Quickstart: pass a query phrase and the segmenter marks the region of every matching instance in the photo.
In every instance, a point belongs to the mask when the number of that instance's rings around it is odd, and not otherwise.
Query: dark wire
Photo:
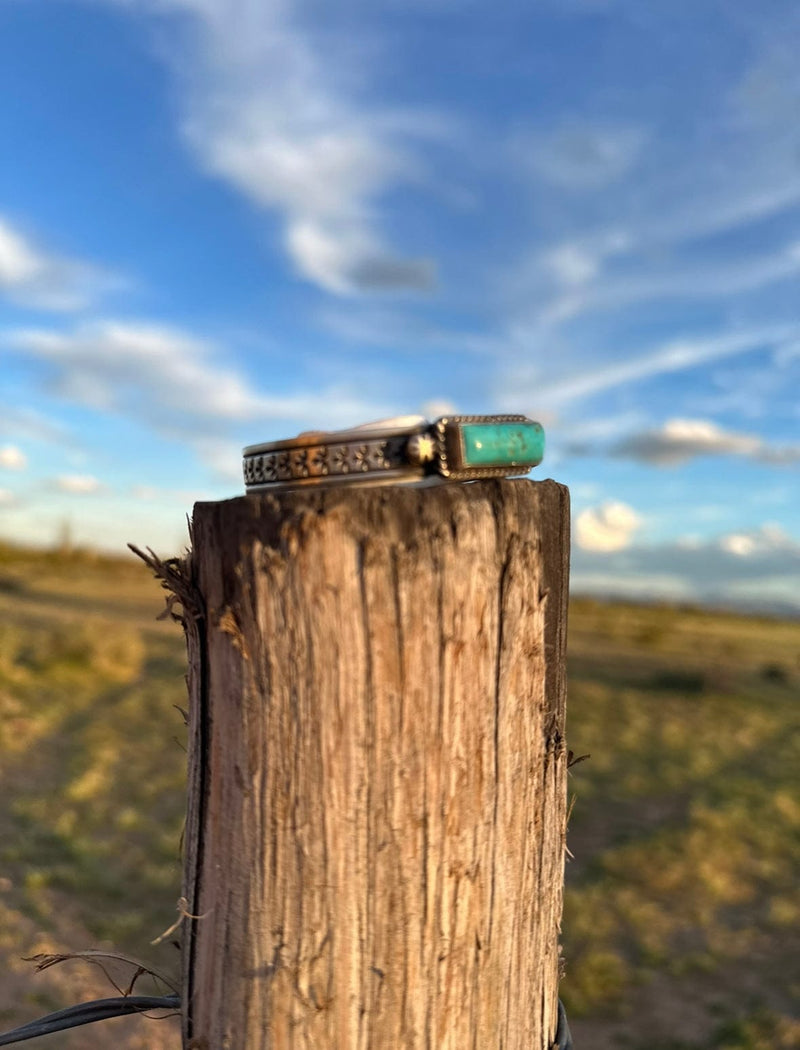
[[[0,1046],[5,1046],[55,1032],[109,1018],[152,1010],[170,1009],[174,1010],[180,1007],[179,995],[159,996],[135,996],[131,995],[98,1000],[76,1005],[55,1012],[7,1032],[0,1034]]]
[[[567,1020],[565,1009],[560,999],[558,1000],[558,1024],[554,1046],[555,1050],[573,1050],[572,1038]]]
[[[0,1047],[105,1019],[158,1009],[179,1009],[181,999],[176,995],[162,997],[148,996],[125,996],[87,1002],[55,1012],[0,1035]],[[574,1050],[564,1007],[559,999],[558,1006],[558,1023],[554,1050]]]

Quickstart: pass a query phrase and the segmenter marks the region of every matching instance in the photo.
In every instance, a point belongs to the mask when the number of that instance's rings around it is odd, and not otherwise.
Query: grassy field
[[[573,803],[564,923],[565,978],[562,985],[578,1050],[786,1050],[800,1046],[800,951],[798,947],[800,847],[800,625],[685,609],[613,605],[575,599],[571,607],[569,745],[577,753],[592,753],[569,774]],[[28,554],[0,546],[0,1030],[79,999],[114,994],[96,968],[72,961],[36,976],[23,954],[103,946],[129,953],[174,978],[179,955],[170,938],[155,947],[150,942],[172,923],[180,890],[179,846],[184,798],[184,649],[179,628],[154,619],[163,606],[158,586],[140,564],[82,554]],[[178,1050],[176,1021],[113,1020],[26,1045],[100,1050],[114,1041],[121,1050]],[[126,981],[122,965],[111,976]]]
[[[572,768],[570,788],[575,797],[568,843],[575,858],[568,864],[564,932],[567,973],[563,986],[579,1047],[633,1047],[650,1050],[800,1048],[800,940],[797,927],[800,920],[800,625],[683,609],[647,608],[576,601],[571,609],[569,740],[574,752],[591,752],[591,759]]]

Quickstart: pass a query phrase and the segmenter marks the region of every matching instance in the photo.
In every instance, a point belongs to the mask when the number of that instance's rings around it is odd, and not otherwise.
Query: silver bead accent
[[[408,440],[406,447],[406,454],[409,462],[416,466],[422,465],[426,463],[432,462],[435,457],[436,449],[434,440],[428,433],[413,434]]]

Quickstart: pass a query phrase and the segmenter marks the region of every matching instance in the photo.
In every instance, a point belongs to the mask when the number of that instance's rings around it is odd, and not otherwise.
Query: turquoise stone
[[[542,426],[538,422],[524,422],[461,424],[460,429],[463,443],[464,467],[536,465],[543,459],[545,438]]]

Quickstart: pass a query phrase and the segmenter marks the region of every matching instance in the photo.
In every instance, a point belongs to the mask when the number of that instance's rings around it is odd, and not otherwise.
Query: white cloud
[[[177,503],[184,507],[189,507],[195,502],[206,497],[196,490],[192,491],[187,489],[167,488],[148,485],[135,485],[130,488],[130,495],[135,501],[150,504],[156,504],[160,507],[166,507]],[[212,499],[217,497],[209,495],[207,499]]]
[[[606,235],[563,242],[545,250],[520,267],[520,274],[513,282],[516,296],[525,296],[534,304],[525,311],[539,325],[550,328],[606,311],[669,299],[688,300],[724,299],[755,291],[800,275],[800,242],[793,240],[763,254],[749,253],[742,258],[722,261],[691,258],[676,260],[667,255],[664,263],[656,266],[643,245],[637,249],[633,237],[609,230]],[[605,272],[605,265],[614,256],[622,261],[612,276]]]
[[[229,424],[257,419],[313,419],[323,426],[345,424],[361,418],[366,402],[343,386],[314,393],[267,395],[231,367],[219,364],[214,346],[175,328],[150,324],[109,321],[79,326],[67,333],[38,329],[17,331],[6,336],[6,343],[47,363],[52,370],[48,381],[52,390],[62,398],[102,411],[121,411],[141,421],[176,431],[187,430],[196,431],[201,423]]]
[[[796,15],[771,21],[755,14],[747,26],[730,23],[731,39],[720,46],[744,45],[739,61],[751,57],[726,92],[698,96],[690,108],[692,133],[673,134],[666,123],[645,137],[640,129],[579,123],[566,125],[549,136],[533,136],[523,143],[526,163],[550,179],[551,187],[535,185],[538,208],[552,207],[559,227],[569,232],[504,269],[503,290],[518,318],[552,329],[603,312],[669,298],[730,300],[735,296],[755,300],[762,289],[798,278],[800,259],[792,212],[800,202],[797,158],[800,153],[800,124],[787,116],[797,112],[800,95],[800,18]],[[717,235],[736,232],[747,236],[745,249],[721,254],[708,241]],[[755,224],[785,214],[789,241],[764,249],[779,227],[760,232]],[[621,229],[625,231],[624,246],[612,251],[604,246]],[[614,183],[640,162],[635,185]],[[506,275],[510,269],[519,276],[511,283]],[[735,302],[740,315],[747,303]]]
[[[683,158],[681,180],[674,179],[661,186],[649,186],[650,206],[637,225],[638,242],[644,247],[655,249],[697,241],[702,238],[739,230],[787,211],[800,203],[800,185],[786,156],[773,157],[770,165],[760,158],[775,152],[745,135],[743,145],[708,141],[701,155]],[[710,148],[728,161],[710,167],[707,159]]]
[[[239,488],[243,487],[242,456],[242,447],[241,443],[219,438],[197,438],[193,443],[198,456],[218,482],[228,484],[234,484]]]
[[[746,557],[752,554],[755,548],[755,544],[753,538],[744,534],[731,534],[721,540],[720,544],[723,550],[739,557]]]
[[[651,429],[629,435],[610,448],[610,455],[639,460],[659,466],[675,466],[698,456],[709,455],[732,455],[775,464],[800,463],[800,446],[778,448],[771,446],[759,436],[726,430],[707,420],[672,419],[659,428]]]
[[[322,325],[337,337],[349,343],[365,344],[374,348],[388,349],[408,356],[437,354],[441,353],[489,357],[501,354],[508,346],[498,335],[487,335],[473,329],[453,329],[402,309],[361,305],[357,312],[350,307],[345,309],[338,305],[327,306],[317,314]]]
[[[286,392],[264,392],[257,379],[251,380],[229,364],[222,363],[218,348],[179,329],[158,325],[117,321],[80,325],[70,332],[33,329],[5,334],[6,347],[19,350],[47,365],[44,382],[50,395],[97,411],[125,416],[141,426],[151,427],[168,438],[188,441],[200,460],[220,481],[241,483],[241,445],[289,436],[294,429],[338,429],[369,420],[397,415],[398,404],[393,398],[371,400],[353,383],[306,384]],[[231,433],[246,433],[245,441],[233,441]]]
[[[609,413],[594,417],[581,417],[571,420],[568,427],[569,443],[566,449],[574,454],[587,455],[591,450],[595,450],[605,442],[619,439],[634,429],[642,426],[646,417],[640,407],[619,413]]]
[[[653,601],[690,601],[693,597],[699,600],[699,596],[694,594],[689,580],[664,572],[659,572],[656,566],[645,563],[635,572],[615,570],[608,565],[608,553],[597,557],[603,557],[605,564],[587,569],[573,567],[571,571],[570,588],[573,593],[598,595],[607,598]]]
[[[705,390],[693,389],[682,410],[702,418],[720,418],[737,419],[744,425],[753,426],[753,422],[792,418],[799,402],[795,392],[800,386],[800,360],[793,361],[789,353],[789,343],[780,343],[766,355],[754,355],[753,359],[723,362],[709,372],[709,385]]]
[[[577,545],[573,551],[571,575],[573,591],[653,599],[684,600],[761,608],[768,611],[797,614],[800,610],[800,544],[775,526],[766,525],[750,531],[726,534],[710,540],[688,542],[684,540],[650,546],[632,546],[616,552],[586,550]]]
[[[72,440],[66,427],[54,419],[29,407],[0,402],[0,435],[36,442],[46,442],[64,445]],[[0,354],[2,351],[3,337],[0,332]]]
[[[434,420],[437,418],[457,414],[456,406],[450,401],[443,399],[428,400],[423,404],[421,410],[425,417],[430,420]]]
[[[800,146],[800,125],[790,117],[797,113],[800,96],[800,67],[796,61],[800,42],[800,21],[796,9],[789,14],[785,17],[764,18],[756,14],[738,38],[752,58],[730,88],[727,97],[719,100],[723,111],[713,111],[694,143],[683,136],[671,143],[672,153],[659,152],[659,170],[642,189],[647,207],[640,210],[641,219],[636,228],[642,244],[671,245],[742,228],[786,211],[800,203],[800,181],[797,177],[797,157]]]
[[[601,257],[584,246],[576,242],[565,242],[545,252],[542,260],[545,268],[551,272],[560,284],[570,286],[583,285],[598,275],[601,263]]]
[[[132,488],[131,494],[135,499],[149,502],[158,498],[160,494],[158,489],[152,486],[144,485],[137,485]]]
[[[0,488],[0,507],[4,506],[9,507],[13,505],[16,501],[14,493],[7,489]]]
[[[549,134],[536,134],[518,137],[514,145],[514,151],[530,168],[547,181],[567,190],[584,191],[602,188],[618,180],[633,168],[647,139],[644,129],[631,126],[594,124],[573,119]]]
[[[39,253],[17,232],[10,227],[8,223],[0,220],[0,285],[7,288],[27,285],[36,281],[48,264],[46,258]]]
[[[426,290],[432,287],[435,280],[434,267],[424,260],[405,260],[391,256],[383,249],[375,236],[347,221],[304,217],[289,221],[285,242],[300,273],[329,291],[344,294],[357,290],[362,292],[404,289]]]
[[[797,62],[797,45],[800,40],[800,19],[795,8],[790,17],[778,28],[777,24],[769,24],[769,30],[760,34],[761,38],[754,59],[732,92],[729,100],[732,112],[740,121],[758,129],[770,128],[785,131],[788,122],[792,121],[800,106],[800,73]]]
[[[778,526],[767,524],[758,529],[745,532],[733,533],[723,536],[717,541],[720,549],[739,558],[750,558],[784,552],[800,553],[800,545],[794,543],[788,535]]]
[[[622,550],[630,545],[633,535],[642,523],[639,515],[629,506],[621,502],[607,501],[599,506],[585,509],[577,517],[575,523],[575,537],[577,545],[585,550],[606,552]]]
[[[56,480],[56,487],[61,491],[72,494],[85,495],[95,494],[101,490],[103,486],[99,480],[93,476],[89,475],[61,475]]]
[[[250,0],[152,0],[143,7],[156,15],[179,12],[184,18],[172,21],[169,47],[160,51],[175,68],[184,114],[182,133],[206,170],[231,184],[259,207],[277,211],[285,222],[285,245],[300,275],[335,293],[429,288],[434,270],[426,260],[402,258],[383,243],[377,211],[379,199],[385,191],[420,175],[409,144],[414,136],[440,134],[441,123],[426,113],[412,114],[383,110],[365,96],[362,71],[367,65],[366,46],[340,34],[332,46],[311,23],[302,24],[302,7],[279,2],[254,3]]]
[[[100,410],[128,408],[135,414],[138,405],[144,415],[161,414],[165,419],[170,411],[201,417],[226,418],[246,418],[260,411],[262,402],[233,371],[215,366],[211,361],[211,347],[175,329],[154,325],[110,321],[78,326],[71,334],[38,329],[18,331],[7,336],[7,342],[50,364],[53,370],[49,381],[53,390],[63,398]]]
[[[25,468],[27,464],[27,458],[23,452],[15,446],[11,445],[0,447],[0,468],[15,470],[21,470]]]
[[[722,333],[718,336],[674,339],[636,357],[608,362],[597,367],[575,367],[575,362],[566,360],[563,376],[545,379],[539,369],[524,366],[510,369],[501,377],[499,400],[511,408],[534,402],[556,407],[632,383],[645,381],[663,375],[683,372],[712,362],[777,346],[796,339],[800,330],[799,325],[769,325]],[[517,334],[517,340],[524,340],[525,332]]]
[[[96,268],[75,260],[63,258],[36,245],[32,240],[0,215],[0,293],[21,304],[49,310],[73,311],[84,307],[104,289],[118,283],[115,279]]]

